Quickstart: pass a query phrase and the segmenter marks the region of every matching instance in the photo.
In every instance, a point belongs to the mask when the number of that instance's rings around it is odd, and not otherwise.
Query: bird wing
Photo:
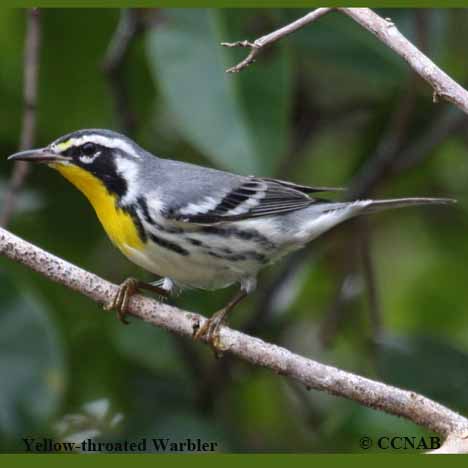
[[[171,217],[181,221],[202,224],[214,224],[227,221],[234,221],[264,216],[276,215],[304,208],[319,201],[325,201],[309,197],[307,193],[343,190],[338,188],[304,186],[269,178],[243,177],[236,186],[223,191],[222,187],[216,187],[216,193],[205,193],[200,199],[192,201],[176,209],[171,210]]]

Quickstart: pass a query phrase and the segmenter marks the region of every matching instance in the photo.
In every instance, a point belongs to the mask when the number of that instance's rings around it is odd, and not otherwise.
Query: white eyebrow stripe
[[[116,148],[121,150],[126,153],[131,155],[136,158],[139,158],[139,155],[131,145],[121,139],[108,137],[101,135],[94,135],[90,134],[77,138],[72,138],[62,143],[55,144],[55,147],[60,151],[64,151],[72,146],[80,146],[85,143],[89,142],[106,147],[111,148]]]

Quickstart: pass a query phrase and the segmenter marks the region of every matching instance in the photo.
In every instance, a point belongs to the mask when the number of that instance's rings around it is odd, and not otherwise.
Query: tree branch
[[[24,150],[31,148],[33,146],[36,132],[36,117],[40,43],[41,36],[40,19],[40,11],[37,9],[31,9],[27,11],[27,29],[24,48],[23,106],[24,108],[19,149]],[[16,197],[27,176],[29,169],[28,163],[21,161],[17,161],[14,166],[9,185],[5,194],[5,198],[3,206],[3,210],[0,216],[0,226],[5,226],[8,224],[15,207]]]
[[[347,15],[378,38],[382,42],[403,58],[417,74],[429,84],[434,89],[434,101],[436,102],[439,96],[454,104],[466,113],[468,113],[468,92],[437,66],[415,46],[399,32],[396,26],[390,20],[382,18],[370,9],[366,8],[339,8],[338,10]]]
[[[224,42],[221,45],[229,48],[238,47],[250,48],[250,53],[245,59],[238,64],[226,70],[229,73],[236,73],[254,63],[257,55],[265,48],[273,43],[312,22],[333,10],[332,8],[318,8],[299,19],[271,33],[256,39],[253,43],[246,40],[232,43]]]
[[[437,66],[422,52],[401,34],[391,20],[382,18],[370,9],[366,8],[339,8],[335,10],[344,13],[377,37],[381,41],[404,59],[416,73],[432,87],[434,92],[434,101],[441,97],[454,104],[468,114],[468,92]],[[311,23],[325,14],[331,12],[334,8],[318,8],[299,19],[279,29],[252,42],[244,40],[232,43],[222,43],[223,46],[232,47],[245,47],[251,49],[248,57],[238,64],[226,70],[228,72],[238,72],[252,64],[259,53],[266,47],[297,30]]]
[[[435,402],[418,394],[381,383],[300,356],[280,347],[223,326],[220,332],[220,343],[224,350],[254,365],[270,369],[279,374],[290,378],[308,387],[352,400],[360,404],[408,419],[451,440],[457,438],[461,440],[468,435],[468,420],[462,416]],[[117,292],[117,286],[95,275],[69,263],[51,254],[0,228],[0,254],[24,265],[52,280],[84,295],[100,304],[107,304]],[[131,298],[129,305],[129,313],[151,324],[186,337],[192,337],[195,328],[202,325],[206,319],[198,314],[182,310],[140,295],[136,295]]]

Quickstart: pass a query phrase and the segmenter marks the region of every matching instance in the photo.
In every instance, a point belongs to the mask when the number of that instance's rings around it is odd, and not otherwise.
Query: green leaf
[[[216,10],[186,9],[163,10],[164,21],[149,34],[147,44],[150,68],[159,85],[172,115],[182,136],[216,164],[228,169],[247,174],[254,173],[271,174],[279,157],[286,147],[287,125],[290,108],[290,80],[288,55],[283,47],[278,47],[273,56],[238,75],[226,74],[225,69],[234,62],[232,50],[220,47],[220,42],[231,40],[223,30],[226,20],[222,12]],[[233,32],[231,27],[230,34],[243,37],[242,32]]]
[[[43,422],[55,412],[62,396],[65,384],[63,350],[55,329],[48,317],[45,308],[36,297],[19,293],[5,274],[0,272],[0,303],[2,307],[0,315],[0,431],[10,435],[24,434]]]

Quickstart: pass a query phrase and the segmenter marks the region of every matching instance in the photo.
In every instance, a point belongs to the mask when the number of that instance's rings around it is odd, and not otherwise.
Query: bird
[[[234,285],[240,286],[232,299],[194,331],[194,339],[204,338],[216,349],[220,348],[220,327],[235,306],[256,289],[258,272],[288,254],[301,248],[335,226],[351,218],[391,208],[411,206],[456,203],[454,199],[420,197],[373,200],[335,201],[317,198],[315,194],[343,190],[339,188],[322,186],[307,186],[273,178],[241,175],[160,157],[147,151],[125,135],[106,129],[81,129],[60,137],[45,147],[19,152],[9,156],[8,160],[44,163],[57,171],[86,196],[111,241],[131,262],[162,279],[150,284],[128,277],[120,286],[114,298],[105,308],[117,310],[118,317],[124,324],[130,297],[141,289],[152,290],[163,298],[186,288],[214,290]]]

